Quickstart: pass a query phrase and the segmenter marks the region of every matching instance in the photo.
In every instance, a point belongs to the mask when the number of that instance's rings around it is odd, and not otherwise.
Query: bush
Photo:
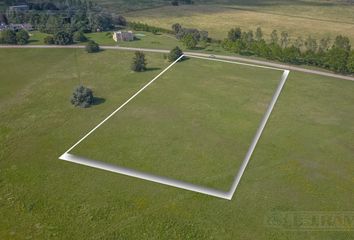
[[[44,43],[50,45],[54,44],[54,40],[53,36],[46,36],[44,39]]]
[[[16,34],[16,40],[17,44],[22,45],[24,45],[28,43],[29,41],[30,36],[29,35],[27,31],[23,30],[19,30]]]
[[[74,106],[79,107],[86,108],[92,105],[94,100],[93,94],[92,90],[88,88],[81,85],[74,90],[71,100],[71,102]]]
[[[87,40],[87,39],[83,32],[82,31],[78,31],[74,33],[73,36],[73,40],[77,42],[86,42]]]
[[[16,35],[15,31],[11,30],[5,30],[1,32],[1,42],[5,44],[16,44],[17,42]]]
[[[72,34],[64,31],[60,31],[60,32],[55,33],[53,39],[54,37],[54,43],[57,45],[68,45],[73,43],[73,38]]]
[[[96,42],[92,41],[89,41],[85,48],[88,53],[93,53],[98,52],[100,51],[100,47],[99,46]]]
[[[184,44],[188,49],[192,49],[196,48],[196,47],[198,43],[198,41],[194,38],[192,34],[188,34],[184,36],[182,40],[182,41]]]
[[[176,60],[181,56],[183,55],[183,53],[181,49],[177,46],[171,50],[168,56],[168,60],[171,62],[175,61]]]
[[[142,72],[146,70],[146,65],[147,65],[145,57],[145,54],[142,52],[138,51],[136,52],[135,53],[135,57],[133,58],[133,62],[131,68],[133,71],[138,72]]]

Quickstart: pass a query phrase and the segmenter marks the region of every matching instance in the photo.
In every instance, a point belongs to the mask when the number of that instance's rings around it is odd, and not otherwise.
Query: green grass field
[[[228,191],[245,156],[268,105],[273,97],[283,71],[272,70],[192,58],[179,63],[175,65],[118,113],[86,139],[72,151],[73,154],[161,176]]]
[[[354,5],[344,1],[322,1],[318,0],[300,1],[258,1],[255,0],[251,1],[208,1],[207,4],[199,2],[193,5],[184,5],[177,7],[167,6],[134,11],[123,14],[131,21],[140,21],[148,24],[165,28],[170,28],[172,24],[179,23],[186,27],[193,27],[208,31],[211,37],[219,39],[225,38],[230,29],[237,26],[245,30],[254,30],[260,26],[268,39],[272,30],[276,28],[279,32],[287,31],[293,39],[301,35],[305,38],[309,35],[319,38],[328,36],[333,39],[340,34],[348,36],[354,43]],[[111,0],[111,9],[115,9],[115,2]],[[120,8],[116,8],[118,12]]]
[[[147,54],[150,67],[156,69],[139,74],[132,73],[129,68],[133,52],[103,51],[97,54],[86,54],[83,50],[63,49],[0,49],[0,217],[0,239],[231,239],[265,239],[297,240],[308,239],[331,240],[336,239],[345,240],[354,238],[354,232],[348,226],[347,231],[305,231],[299,226],[294,225],[292,231],[287,231],[283,228],[272,228],[265,223],[266,218],[280,212],[319,211],[325,212],[338,211],[345,213],[353,211],[354,157],[354,130],[353,123],[354,83],[349,81],[291,72],[289,78],[234,197],[231,201],[224,200],[78,165],[57,160],[59,156],[114,109],[167,65],[160,54]],[[69,102],[71,91],[81,82],[92,88],[97,96],[106,100],[88,109],[73,108]]]

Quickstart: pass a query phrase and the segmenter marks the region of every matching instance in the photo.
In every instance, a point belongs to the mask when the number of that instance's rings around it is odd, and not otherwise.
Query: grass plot
[[[279,82],[281,71],[270,70],[219,62],[196,59],[188,59],[175,65],[89,136],[70,152],[72,154],[164,177],[225,191],[229,190],[235,176],[246,154],[255,133]]]

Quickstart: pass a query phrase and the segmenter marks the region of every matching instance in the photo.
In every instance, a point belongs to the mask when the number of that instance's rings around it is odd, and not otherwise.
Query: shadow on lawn
[[[102,104],[107,100],[104,98],[98,97],[94,97],[93,102],[92,106],[93,105],[94,106]]]

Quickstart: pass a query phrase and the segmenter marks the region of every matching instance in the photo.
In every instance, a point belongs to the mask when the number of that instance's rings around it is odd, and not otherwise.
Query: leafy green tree
[[[236,28],[231,29],[228,33],[228,39],[231,41],[235,41],[241,38],[242,33],[241,28],[238,27]]]
[[[326,64],[330,69],[336,72],[339,72],[344,73],[348,72],[347,66],[349,54],[349,52],[342,48],[337,47],[333,46],[329,51],[327,55],[327,59]]]
[[[16,40],[17,44],[22,45],[24,45],[28,43],[29,41],[30,36],[29,35],[27,31],[20,29],[22,30],[19,30],[16,34]]]
[[[178,23],[176,23],[172,25],[172,29],[176,35],[182,28],[182,26]]]
[[[175,61],[176,60],[181,56],[183,55],[183,53],[181,49],[177,46],[171,50],[168,56],[168,60],[171,62]]]
[[[92,53],[99,52],[100,50],[99,44],[97,44],[97,43],[93,41],[89,41],[86,46],[85,49],[88,53]]]
[[[81,85],[82,86],[78,86],[74,91],[72,95],[71,102],[74,106],[85,108],[86,108],[92,105],[94,101],[93,93],[91,89],[88,88]]]
[[[73,36],[73,40],[77,42],[86,42],[87,40],[87,38],[82,31],[78,31],[74,33]]]
[[[15,31],[7,29],[8,30],[5,30],[1,32],[0,31],[1,37],[1,42],[7,44],[16,44],[17,42],[16,35]]]
[[[64,31],[60,31],[60,32],[55,33],[53,37],[54,39],[54,43],[57,45],[68,45],[73,43],[73,39],[72,34]]]
[[[143,52],[137,51],[136,50],[131,67],[132,70],[136,72],[142,72],[146,70],[147,63],[145,58],[145,54]]]
[[[347,64],[347,68],[349,73],[354,73],[354,50],[352,50],[349,55]]]
[[[351,48],[350,42],[349,38],[341,35],[340,35],[338,36],[337,36],[334,42],[334,43],[333,47],[338,48],[344,49],[345,51],[349,52]]]
[[[189,49],[193,49],[197,46],[198,42],[193,36],[192,34],[188,34],[184,36],[182,40],[183,44]]]

